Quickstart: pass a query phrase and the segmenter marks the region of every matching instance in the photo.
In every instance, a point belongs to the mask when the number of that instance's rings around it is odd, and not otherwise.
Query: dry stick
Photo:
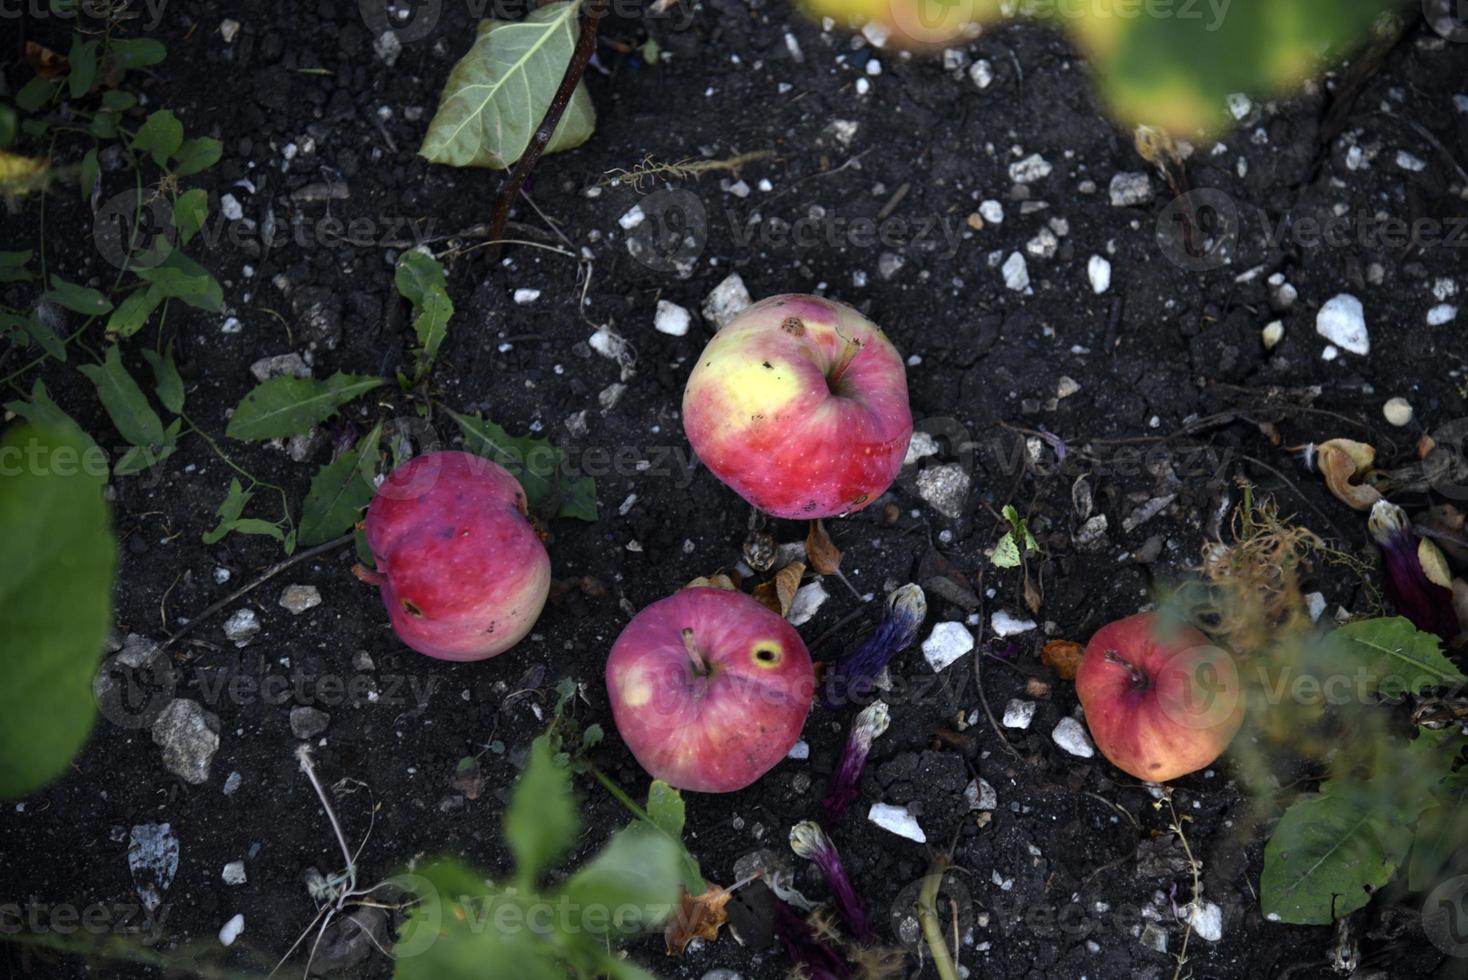
[[[593,52],[600,22],[606,11],[607,0],[592,0],[571,58],[557,90],[529,144],[504,183],[496,200],[489,236],[493,241],[499,239],[508,218],[510,208],[526,178],[548,144],[582,77]],[[499,256],[499,245],[491,247],[489,256],[492,261]]]
[[[160,650],[165,649],[190,632],[193,628],[224,608],[248,594],[275,576],[293,566],[349,543],[353,540],[355,530],[330,541],[299,553],[272,566],[256,579],[236,590],[224,598],[212,604],[173,634],[160,645]]]

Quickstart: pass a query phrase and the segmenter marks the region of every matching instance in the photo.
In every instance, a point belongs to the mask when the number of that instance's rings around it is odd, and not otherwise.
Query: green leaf
[[[92,147],[87,151],[82,160],[79,169],[79,187],[83,200],[89,199],[96,188],[100,174],[97,147]]]
[[[421,357],[424,362],[430,362],[434,359],[439,348],[446,336],[447,324],[454,312],[453,303],[444,288],[435,283],[425,292],[424,301],[414,322],[414,330],[422,349]]]
[[[207,194],[202,188],[193,188],[180,195],[174,202],[170,221],[179,233],[179,245],[186,245],[203,226],[208,217],[208,201]]]
[[[49,299],[68,309],[78,313],[95,316],[107,313],[113,308],[111,302],[101,293],[94,289],[69,282],[53,274],[51,278],[51,288],[43,297]]]
[[[155,290],[150,288],[138,290],[123,299],[109,317],[106,330],[120,337],[127,337],[133,335],[145,324],[162,298]]]
[[[553,860],[571,845],[579,828],[579,819],[570,790],[570,773],[555,763],[550,745],[543,736],[534,741],[529,762],[514,788],[504,817],[504,837],[515,858],[517,880],[522,891],[533,891],[537,881]]]
[[[21,321],[21,325],[28,335],[50,356],[60,361],[67,361],[65,341],[52,327],[41,318],[34,310],[27,319]]]
[[[118,114],[105,110],[97,113],[92,120],[89,131],[97,140],[110,141],[117,137],[118,130]]]
[[[6,665],[5,683],[0,685],[0,797],[20,797],[34,792],[62,773],[89,736],[96,711],[91,685],[111,623],[111,589],[117,554],[102,493],[105,471],[68,463],[82,458],[88,440],[73,426],[38,427],[27,425],[12,428],[4,437],[2,458],[11,458],[16,451],[41,464],[20,466],[0,479],[0,537],[5,541],[6,559],[0,566],[0,662]]]
[[[1344,672],[1359,675],[1372,691],[1379,691],[1390,696],[1419,693],[1426,687],[1468,684],[1468,678],[1441,653],[1441,642],[1438,637],[1418,630],[1404,617],[1384,617],[1348,623],[1331,633],[1327,641],[1339,661],[1339,667]]]
[[[227,495],[216,511],[218,519],[216,527],[202,536],[202,542],[206,545],[213,545],[223,538],[240,518],[245,506],[254,494],[245,490],[238,479],[234,478],[231,482]]]
[[[476,42],[452,70],[418,154],[433,162],[459,166],[508,167],[522,156],[558,88],[579,33],[579,4],[565,0],[536,9],[522,21],[483,20],[478,24]],[[595,110],[583,82],[578,85],[545,151],[551,153],[576,147],[588,139],[595,128]]]
[[[38,379],[33,384],[29,401],[11,401],[3,406],[9,411],[40,428],[70,431],[74,429],[81,440],[86,464],[105,479],[108,471],[107,455],[79,425],[52,400],[44,382]]]
[[[242,399],[228,425],[226,434],[232,438],[248,441],[260,441],[291,436],[307,431],[336,412],[339,407],[384,383],[382,378],[337,373],[325,380],[304,379],[287,376],[273,378],[258,385]]]
[[[131,92],[119,89],[110,89],[102,93],[101,103],[104,108],[115,112],[123,112],[132,108],[137,104],[137,97]]]
[[[182,413],[185,400],[184,386],[170,350],[163,353],[144,348],[142,355],[152,369],[155,380],[155,391],[165,408],[177,415]]]
[[[565,883],[560,892],[583,915],[581,926],[594,934],[605,932],[635,933],[664,922],[679,901],[681,846],[662,835],[623,830],[614,835],[606,847]]]
[[[686,818],[686,807],[679,791],[661,779],[655,779],[650,786],[648,795],[647,812],[655,826],[676,840],[681,840]]]
[[[59,86],[50,79],[37,75],[28,81],[15,96],[15,103],[18,108],[27,113],[34,113],[39,111],[53,98]]]
[[[118,345],[109,345],[102,365],[80,365],[79,370],[94,382],[102,402],[118,432],[134,446],[145,447],[162,447],[166,441],[162,422],[149,404],[142,390],[133,379],[123,364]]]
[[[135,270],[138,277],[151,284],[154,288],[149,292],[156,292],[159,297],[186,298],[193,297],[197,298],[207,293],[212,279],[208,274],[198,275],[190,274],[175,266],[161,264],[155,267]]]
[[[74,35],[72,46],[68,55],[69,70],[67,78],[71,99],[80,99],[89,92],[96,78],[98,41],[94,40],[83,40],[81,34]]]
[[[360,517],[362,511],[371,501],[375,491],[374,474],[381,434],[380,423],[352,449],[321,468],[315,475],[304,503],[299,528],[299,542],[307,546],[323,543],[350,530]]]
[[[134,150],[148,153],[159,167],[164,167],[170,157],[180,149],[183,139],[183,127],[172,111],[167,109],[152,112],[137,131],[130,147]]]
[[[558,516],[593,521],[597,519],[594,478],[584,477],[569,481],[561,481],[559,471],[564,456],[549,441],[528,436],[513,437],[495,423],[477,416],[465,416],[449,411],[464,436],[466,451],[488,458],[504,467],[516,477],[525,491],[529,507],[536,511],[559,491]]]
[[[1468,766],[1446,777],[1432,792],[1432,805],[1422,813],[1417,825],[1409,863],[1407,881],[1409,889],[1415,892],[1427,891],[1451,874],[1461,873],[1468,864],[1468,842],[1464,838],[1464,828],[1468,826]]]
[[[28,282],[34,279],[33,274],[25,267],[33,255],[32,249],[13,251],[0,251],[0,283],[21,282]]]
[[[994,566],[1002,568],[1013,568],[1021,565],[1021,555],[1014,538],[1014,532],[1011,530],[1006,532],[995,548],[990,560]]]
[[[222,156],[222,142],[208,136],[185,140],[174,155],[177,161],[173,169],[175,176],[182,177],[194,175],[214,165]]]
[[[1412,840],[1411,828],[1392,820],[1387,809],[1367,806],[1348,796],[1311,794],[1298,800],[1285,812],[1266,847],[1260,885],[1261,907],[1267,916],[1291,924],[1324,925],[1366,905],[1374,893],[1390,881],[1406,857]]]
[[[141,277],[156,282],[167,281],[177,297],[190,306],[210,312],[217,312],[222,309],[223,301],[222,290],[215,278],[197,262],[175,249],[155,266],[133,270]]]
[[[13,144],[17,133],[17,114],[11,105],[0,104],[0,149],[7,148]]]
[[[166,55],[166,47],[160,42],[150,38],[137,38],[133,39],[115,39],[111,41],[110,50],[114,65],[123,70],[155,65],[163,61]]]
[[[407,250],[400,255],[394,274],[394,284],[398,292],[416,308],[422,308],[427,290],[435,285],[446,290],[447,284],[443,267],[436,259],[417,250]]]

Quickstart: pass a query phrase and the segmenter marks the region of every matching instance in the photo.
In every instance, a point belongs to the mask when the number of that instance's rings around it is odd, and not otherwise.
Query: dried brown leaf
[[[719,572],[709,576],[700,576],[686,583],[685,588],[700,587],[708,587],[724,589],[730,591],[738,591],[738,585],[728,573]]]
[[[806,543],[806,555],[812,569],[818,574],[823,576],[835,574],[839,569],[842,558],[842,553],[831,540],[821,520],[817,519],[810,522]]]
[[[1041,661],[1053,669],[1059,677],[1065,680],[1073,680],[1084,656],[1085,646],[1073,641],[1063,640],[1053,640],[1046,643],[1041,654]]]
[[[726,907],[732,895],[731,891],[713,885],[699,896],[691,896],[685,889],[681,890],[678,910],[670,917],[665,928],[665,939],[668,956],[681,956],[692,939],[697,938],[713,941],[717,939],[719,928],[729,919]]]
[[[772,580],[757,585],[753,591],[753,597],[762,604],[783,617],[787,617],[795,594],[798,588],[806,567],[804,563],[796,561],[791,563],[780,570]]]
[[[24,60],[40,77],[53,78],[66,74],[69,69],[69,62],[66,57],[47,47],[34,41],[26,40],[24,52]]]
[[[1334,439],[1317,445],[1317,465],[1329,489],[1336,497],[1356,510],[1368,510],[1384,496],[1375,488],[1358,482],[1374,464],[1375,449],[1368,444],[1348,439]]]

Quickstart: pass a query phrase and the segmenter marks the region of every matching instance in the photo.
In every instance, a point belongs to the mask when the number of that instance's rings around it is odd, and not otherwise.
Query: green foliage
[[[174,452],[180,424],[177,420],[166,429],[144,393],[122,362],[119,348],[112,344],[107,351],[102,365],[83,365],[77,368],[93,382],[103,405],[117,430],[132,446],[113,469],[119,475],[128,475],[142,471],[165,459]]]
[[[483,20],[478,26],[475,43],[452,70],[440,96],[438,108],[418,153],[432,162],[452,165],[507,168],[521,157],[544,116],[569,64],[579,31],[578,16],[581,4],[563,0],[534,10],[522,21]],[[584,82],[577,87],[544,152],[550,153],[573,148],[588,140],[595,127],[595,111]]]
[[[130,147],[133,151],[147,152],[159,167],[165,167],[170,157],[180,149],[184,135],[182,125],[171,110],[164,109],[152,112],[138,129]]]
[[[465,450],[492,460],[512,473],[524,488],[531,511],[548,512],[554,516],[591,521],[597,520],[596,488],[594,478],[584,477],[568,480],[562,475],[563,454],[547,440],[529,436],[513,437],[495,423],[477,416],[467,416],[449,412],[463,433]]]
[[[45,425],[14,426],[4,437],[0,459],[11,460],[0,476],[0,536],[5,540],[6,560],[0,563],[0,658],[7,676],[0,686],[0,798],[30,794],[62,772],[88,737],[96,711],[91,682],[111,623],[111,586],[117,555],[102,494],[106,463],[99,464],[99,451],[81,431],[52,416]],[[46,416],[56,408],[52,405],[36,412]]]
[[[371,502],[375,489],[374,478],[381,434],[381,424],[378,424],[349,451],[322,467],[315,475],[304,503],[299,528],[299,543],[309,546],[323,543],[348,531],[359,520],[362,510]]]
[[[1002,568],[1018,567],[1022,562],[1022,556],[1038,550],[1037,542],[1024,521],[1012,505],[1005,505],[1001,512],[1011,526],[997,545],[991,558],[992,565]]]
[[[563,980],[568,977],[645,977],[649,975],[616,956],[607,945],[609,935],[629,935],[658,924],[671,913],[678,899],[678,846],[660,835],[617,833],[603,850],[557,888],[543,892],[537,885],[552,861],[572,846],[580,823],[570,794],[570,774],[556,759],[549,735],[535,740],[527,767],[514,788],[506,815],[505,837],[516,860],[514,888],[497,887],[454,860],[440,860],[413,875],[400,877],[416,900],[394,950],[396,980]]]
[[[227,436],[245,441],[261,441],[300,434],[334,414],[341,406],[385,383],[381,378],[348,374],[339,371],[326,380],[305,379],[288,376],[272,378],[259,384],[244,397],[235,410],[226,431]]]
[[[254,495],[254,491],[245,489],[238,478],[233,478],[226,497],[216,512],[217,522],[215,527],[202,536],[203,544],[213,545],[230,533],[267,536],[284,543],[289,539],[286,549],[288,553],[293,550],[295,532],[286,530],[282,522],[272,522],[261,519],[242,517],[245,507]]]
[[[447,289],[446,278],[441,264],[432,257],[416,250],[408,250],[400,256],[394,278],[395,285],[399,293],[410,302],[414,310],[414,330],[420,345],[418,353],[417,380],[421,380],[427,374],[446,335],[448,322],[455,310]]]
[[[1441,642],[1437,636],[1417,630],[1404,616],[1363,620],[1346,624],[1329,635],[1328,642],[1340,668],[1359,675],[1370,684],[1370,690],[1394,697],[1420,692],[1424,687],[1468,684],[1468,679],[1441,651]]]

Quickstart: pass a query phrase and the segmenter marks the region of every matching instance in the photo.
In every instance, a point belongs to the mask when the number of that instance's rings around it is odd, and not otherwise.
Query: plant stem
[[[949,950],[937,912],[936,903],[949,862],[947,856],[940,853],[933,857],[919,895],[915,910],[925,939],[933,959],[934,968],[942,980],[960,980],[955,963]]]
[[[638,818],[655,826],[649,814],[616,783],[595,765],[587,763],[589,772],[621,803]]]
[[[578,39],[559,86],[528,146],[506,179],[496,200],[489,236],[493,242],[501,239],[511,205],[529,173],[545,150],[593,54],[600,21],[606,13],[607,0],[591,0]],[[491,246],[489,256],[492,261],[498,257],[500,246],[496,244]]]

